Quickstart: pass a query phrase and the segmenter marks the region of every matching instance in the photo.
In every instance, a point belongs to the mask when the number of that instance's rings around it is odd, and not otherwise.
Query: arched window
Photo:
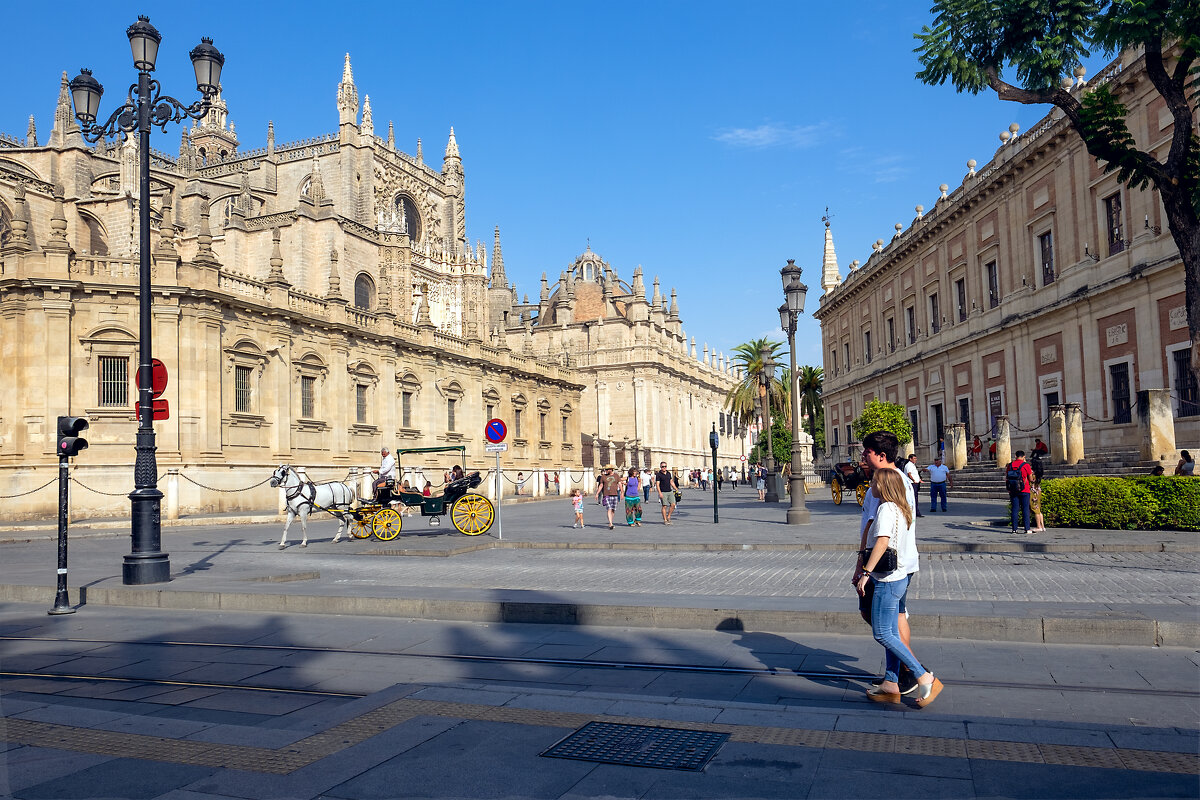
[[[12,216],[7,206],[2,202],[0,202],[0,247],[7,244],[12,232],[11,226]]]
[[[355,281],[354,296],[354,305],[358,308],[365,310],[369,310],[373,307],[375,298],[375,286],[371,278],[365,274],[359,274]]]
[[[406,194],[400,194],[395,197],[394,207],[397,222],[403,224],[403,228],[414,243],[421,239],[421,219],[415,203],[411,197]]]
[[[81,228],[79,232],[79,241],[84,250],[92,255],[103,256],[109,255],[109,251],[106,234],[100,222],[95,217],[80,211]]]

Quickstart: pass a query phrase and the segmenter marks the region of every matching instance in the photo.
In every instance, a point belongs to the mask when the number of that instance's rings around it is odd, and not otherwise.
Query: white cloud
[[[811,147],[818,143],[829,126],[824,123],[791,126],[773,123],[768,123],[752,128],[732,128],[722,130],[712,137],[717,141],[734,147],[751,148],[785,147],[797,149]]]

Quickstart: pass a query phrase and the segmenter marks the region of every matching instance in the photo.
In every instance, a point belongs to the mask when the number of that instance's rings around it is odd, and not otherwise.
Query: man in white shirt
[[[946,492],[948,485],[952,486],[949,468],[943,465],[941,455],[935,457],[934,463],[927,468],[930,479],[931,513],[937,511],[937,505],[939,494],[941,499],[941,510],[944,514],[947,510]]]
[[[899,446],[896,436],[885,430],[866,435],[863,441],[863,459],[872,470],[883,469],[900,469],[895,462]],[[868,490],[864,499],[860,521],[861,537],[859,551],[865,550],[869,531],[881,501],[872,490]],[[898,633],[905,646],[912,650],[910,629],[905,597],[901,599],[898,621]],[[909,694],[917,689],[917,681],[905,666],[901,680],[900,690],[902,694]],[[906,480],[906,497],[911,509],[917,509],[917,500],[910,480]],[[862,560],[858,557],[851,584],[856,588],[860,577],[864,574]],[[910,589],[916,573],[915,569],[910,575]],[[915,516],[911,527],[915,527]]]
[[[916,499],[915,509],[917,518],[923,516],[920,510],[920,491],[921,479],[916,459],[916,454],[912,454],[904,463],[904,472],[912,483],[914,496]]]
[[[396,476],[396,462],[395,457],[391,455],[387,447],[381,448],[381,464],[379,469],[372,471],[379,476],[372,485],[377,496],[380,488],[383,487],[388,480],[394,480]]]

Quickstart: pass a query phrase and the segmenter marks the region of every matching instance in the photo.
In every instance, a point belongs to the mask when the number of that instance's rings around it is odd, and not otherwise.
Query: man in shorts
[[[654,474],[656,488],[662,505],[662,513],[664,524],[672,526],[671,517],[676,507],[676,498],[675,493],[678,489],[678,484],[672,473],[668,470],[666,462],[661,462],[659,470]]]
[[[601,502],[606,509],[609,529],[613,530],[614,513],[620,500],[622,480],[620,476],[615,474],[615,464],[608,464],[604,466],[603,471],[598,481],[597,500]]]

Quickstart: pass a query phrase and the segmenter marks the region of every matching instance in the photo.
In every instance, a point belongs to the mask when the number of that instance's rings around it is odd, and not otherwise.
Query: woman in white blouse
[[[864,594],[867,580],[874,582],[871,618],[873,637],[886,649],[886,665],[884,682],[868,691],[868,698],[875,702],[901,703],[901,693],[897,682],[899,665],[902,661],[917,677],[916,702],[919,707],[929,706],[942,690],[942,683],[924,668],[900,638],[898,630],[899,602],[906,592],[910,574],[918,571],[919,557],[916,547],[913,510],[907,500],[904,475],[896,469],[875,469],[871,489],[881,501],[867,537],[867,553],[862,568],[864,572],[856,586],[860,595]],[[897,567],[889,572],[878,571],[878,566],[889,546],[897,550]]]

